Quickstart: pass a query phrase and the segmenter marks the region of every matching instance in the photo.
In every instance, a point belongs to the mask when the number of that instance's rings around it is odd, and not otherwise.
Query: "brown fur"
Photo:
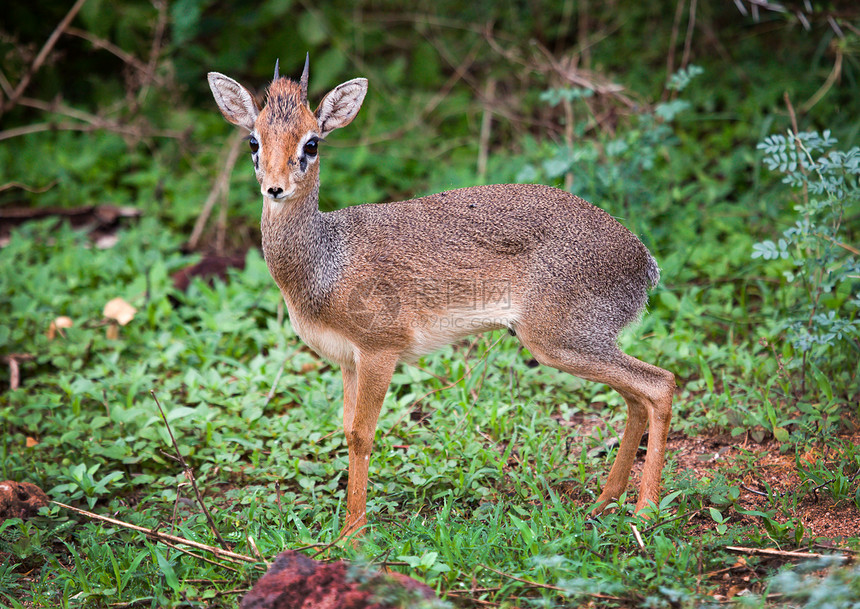
[[[235,82],[215,73],[209,79],[225,118],[256,133],[260,143],[258,178],[264,197],[262,220],[263,249],[267,264],[285,299],[295,330],[312,348],[342,366],[344,378],[344,423],[350,456],[346,528],[350,533],[364,525],[368,463],[377,418],[396,364],[412,360],[460,337],[491,329],[509,328],[540,362],[588,379],[609,384],[624,396],[631,415],[597,510],[616,498],[625,490],[637,447],[648,421],[652,425],[637,510],[657,502],[674,385],[673,374],[623,354],[617,347],[618,332],[639,317],[647,301],[647,290],[660,279],[657,264],[641,242],[607,213],[566,192],[545,186],[511,184],[466,188],[396,203],[354,206],[325,214],[318,210],[319,160],[305,155],[303,142],[350,123],[362,101],[367,82],[357,78],[332,90],[314,114],[302,101],[300,85],[283,78],[272,83],[268,105],[258,114]]]

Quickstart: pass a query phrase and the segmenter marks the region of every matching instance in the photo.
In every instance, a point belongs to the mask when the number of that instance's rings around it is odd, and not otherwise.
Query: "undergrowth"
[[[165,121],[188,128],[187,138],[143,145],[114,134],[40,133],[0,148],[3,176],[38,186],[61,184],[31,198],[42,206],[72,207],[104,202],[141,208],[143,219],[121,226],[110,249],[97,248],[86,231],[55,220],[27,222],[13,230],[0,251],[0,354],[20,372],[20,385],[0,378],[0,478],[33,482],[59,502],[214,546],[217,541],[177,458],[152,392],[164,407],[167,423],[209,506],[216,529],[236,553],[270,560],[286,547],[393,569],[425,581],[455,607],[699,607],[743,589],[742,604],[766,607],[769,596],[812,607],[824,597],[840,608],[857,602],[856,569],[831,562],[778,570],[772,559],[733,553],[729,546],[822,552],[821,545],[858,550],[858,537],[830,540],[801,517],[801,507],[818,506],[842,515],[860,510],[858,423],[858,151],[848,95],[808,116],[808,123],[832,119],[834,132],[789,130],[779,108],[787,81],[810,97],[820,84],[775,62],[740,59],[723,73],[708,56],[673,73],[654,76],[655,57],[630,67],[631,105],[606,103],[601,90],[548,80],[515,98],[518,82],[492,61],[478,62],[481,78],[498,78],[500,110],[484,175],[475,175],[481,109],[465,86],[439,100],[432,121],[420,112],[446,84],[445,59],[465,41],[483,41],[488,32],[467,28],[433,38],[433,23],[407,59],[388,49],[384,65],[369,66],[380,85],[348,147],[332,141],[323,152],[322,196],[325,209],[487,182],[536,181],[566,188],[607,210],[643,239],[660,263],[663,277],[641,322],[622,337],[623,350],[676,373],[673,438],[720,440],[720,448],[699,456],[720,463],[701,473],[679,454],[668,453],[662,501],[648,523],[632,515],[632,495],[597,519],[588,516],[613,458],[627,412],[619,394],[535,364],[514,338],[497,332],[448,347],[396,372],[383,409],[371,464],[368,535],[358,550],[338,539],[344,516],[347,453],[341,430],[342,392],[339,372],[303,346],[286,322],[277,291],[256,246],[224,281],[196,279],[182,292],[170,276],[198,259],[182,247],[209,188],[226,131],[214,108],[177,107]],[[9,519],[0,524],[0,604],[16,607],[232,607],[262,571],[262,564],[210,563],[115,524],[96,522],[53,504],[31,520]],[[350,69],[341,46],[327,47],[327,31],[363,35],[370,49],[381,48],[382,25],[356,31],[328,5],[299,19],[312,40],[288,40],[290,52],[307,43],[320,50],[318,88]],[[176,35],[188,48],[166,50],[181,73],[199,71],[194,54],[217,57],[224,72],[247,60],[224,48],[205,50],[198,36],[222,16],[206,15],[200,2],[187,2],[194,9],[175,18]],[[259,220],[257,189],[245,158],[237,167],[228,200],[229,245],[248,244]],[[761,455],[788,456],[796,482],[789,488],[769,483]],[[608,37],[599,66],[629,65],[631,35]],[[239,38],[268,52],[276,43],[255,31],[261,16],[242,12]],[[106,318],[104,306],[119,297],[135,310],[127,324]],[[651,17],[631,8],[630,20],[611,27],[647,29]],[[854,78],[850,40],[835,47],[845,56],[844,79]],[[740,53],[760,49],[745,35],[736,42]],[[512,99],[523,114],[501,123]],[[95,11],[84,16],[88,24],[115,18]],[[266,15],[283,15],[281,3],[265,3]],[[397,84],[418,83],[415,93],[399,95]],[[406,137],[393,137],[405,122],[415,125]],[[511,8],[504,20],[532,19]]]

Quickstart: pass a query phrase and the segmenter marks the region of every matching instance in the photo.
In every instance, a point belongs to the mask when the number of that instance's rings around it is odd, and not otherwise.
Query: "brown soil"
[[[778,442],[771,440],[758,444],[743,436],[736,438],[726,435],[679,437],[670,438],[667,447],[677,465],[675,471],[692,470],[698,480],[722,473],[731,484],[742,487],[737,507],[746,510],[767,510],[770,503],[769,497],[757,493],[766,493],[768,484],[774,493],[787,498],[795,495],[798,500],[796,510],[791,516],[799,518],[806,531],[804,536],[814,538],[822,537],[836,545],[850,539],[857,543],[860,536],[860,510],[850,501],[835,502],[824,489],[811,494],[808,484],[802,487],[802,479],[796,463],[796,454],[792,451],[780,452]],[[812,464],[818,459],[827,457],[828,449],[810,451],[799,458]],[[739,522],[760,527],[760,522],[754,517],[740,515]],[[860,443],[860,431],[839,438],[855,444]],[[750,465],[737,467],[738,460]]]
[[[841,551],[854,561],[860,552],[860,511],[850,499],[836,502],[824,488],[812,493],[810,483],[803,484],[793,449],[780,453],[780,444],[771,438],[757,444],[749,435],[734,437],[728,434],[700,435],[693,437],[676,434],[669,438],[667,445],[667,462],[674,462],[673,468],[664,470],[664,495],[672,490],[672,478],[685,474],[701,481],[724,475],[728,486],[738,486],[741,491],[734,507],[741,510],[757,510],[774,514],[774,521],[783,522],[797,518],[804,529],[801,547],[773,542],[765,546],[781,551],[795,551],[827,554]],[[739,594],[764,593],[768,575],[782,564],[798,562],[802,559],[787,556],[760,556],[740,551],[733,565],[702,575],[703,591],[710,589],[716,601],[730,599]],[[598,440],[591,453],[603,451],[600,445],[611,447],[617,444],[617,434],[605,428],[605,422],[597,417],[586,415],[559,423],[572,428],[580,437],[591,436]],[[766,530],[760,517],[741,514],[727,505],[715,505],[729,520],[730,527],[745,527],[760,533]],[[706,507],[689,519],[684,531],[692,538],[717,526]],[[798,459],[813,465],[817,460],[834,458],[833,449],[827,446],[808,451]],[[629,488],[634,495],[645,454],[643,440]],[[860,431],[838,435],[839,440],[856,445],[860,442]],[[573,495],[572,499],[585,505],[590,499]],[[779,507],[793,505],[785,516]],[[858,475],[851,484],[855,491],[860,479]],[[771,490],[771,499],[767,495],[768,485]],[[850,477],[855,472],[843,472]]]

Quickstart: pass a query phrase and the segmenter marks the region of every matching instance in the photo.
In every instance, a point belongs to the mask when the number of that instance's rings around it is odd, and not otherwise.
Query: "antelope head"
[[[367,91],[367,80],[361,77],[338,85],[324,97],[315,111],[311,110],[307,100],[308,86],[308,57],[299,83],[279,76],[277,61],[273,80],[268,88],[265,106],[261,108],[251,93],[236,81],[220,73],[212,72],[208,74],[209,85],[221,112],[226,120],[249,131],[248,142],[257,179],[264,197],[276,203],[305,198],[313,193],[319,181],[318,145],[333,130],[348,125],[358,113]]]

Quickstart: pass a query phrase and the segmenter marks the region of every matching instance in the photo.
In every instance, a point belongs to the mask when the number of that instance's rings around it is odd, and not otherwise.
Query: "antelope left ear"
[[[356,116],[361,106],[367,92],[368,82],[366,78],[357,78],[338,85],[324,97],[315,113],[321,135],[323,138],[335,129],[348,125]]]
[[[211,71],[208,75],[208,81],[215,100],[223,116],[232,124],[243,127],[249,131],[253,131],[256,119],[260,111],[252,94],[236,81],[222,74]]]

